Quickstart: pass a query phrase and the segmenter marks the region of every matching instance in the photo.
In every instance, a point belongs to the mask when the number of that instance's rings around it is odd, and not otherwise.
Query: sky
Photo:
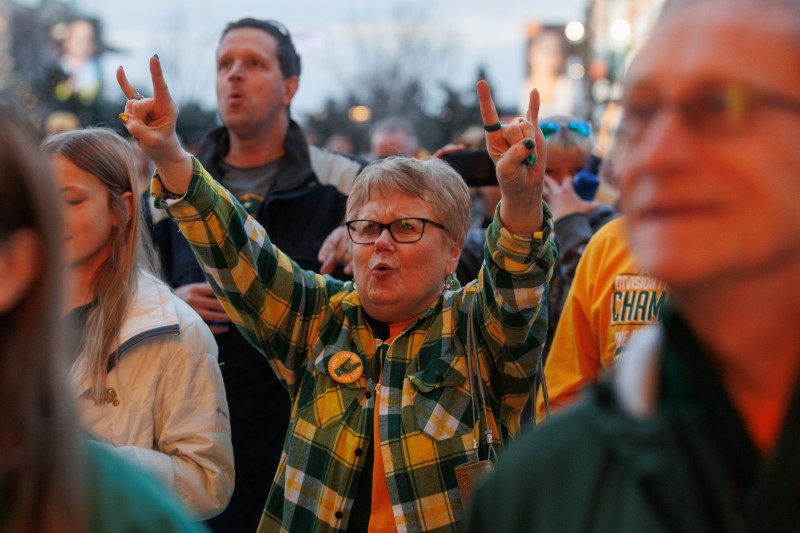
[[[494,94],[498,105],[514,106],[519,99],[520,86],[524,72],[524,33],[526,23],[532,21],[556,24],[584,18],[588,0],[260,0],[137,0],[133,2],[118,0],[72,0],[71,4],[86,15],[99,18],[103,22],[105,43],[121,52],[105,54],[102,65],[108,90],[116,90],[113,74],[117,65],[123,65],[130,79],[149,96],[148,57],[157,52],[162,61],[167,81],[177,101],[198,100],[209,107],[214,105],[214,75],[215,51],[221,30],[227,22],[247,16],[280,20],[288,27],[302,56],[303,68],[299,90],[293,101],[293,113],[300,116],[320,111],[327,98],[342,96],[343,82],[358,67],[352,34],[380,36],[400,9],[423,14],[435,33],[448,40],[452,51],[444,71],[431,73],[432,82],[436,76],[445,77],[456,87],[468,87],[474,79],[479,65],[484,67],[490,80],[495,80]]]

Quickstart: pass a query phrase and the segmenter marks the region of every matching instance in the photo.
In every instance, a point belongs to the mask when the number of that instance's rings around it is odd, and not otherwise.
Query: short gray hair
[[[348,220],[353,219],[360,208],[369,201],[373,195],[393,192],[418,197],[431,204],[440,219],[435,221],[444,225],[448,234],[458,246],[463,246],[470,225],[471,211],[471,202],[467,185],[458,173],[444,161],[434,158],[426,160],[404,157],[392,157],[371,163],[364,168],[356,180],[348,198],[346,216]]]

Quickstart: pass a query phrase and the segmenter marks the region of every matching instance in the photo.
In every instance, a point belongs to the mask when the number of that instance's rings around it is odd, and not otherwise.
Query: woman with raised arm
[[[118,82],[129,101],[120,117],[159,170],[151,186],[157,205],[167,209],[191,244],[224,308],[237,326],[263,352],[293,398],[293,410],[284,452],[259,531],[455,531],[464,514],[455,468],[487,453],[519,431],[519,413],[528,396],[547,326],[542,303],[554,257],[551,216],[541,199],[545,160],[544,139],[536,124],[538,94],[533,90],[528,119],[501,127],[486,82],[479,82],[478,93],[490,154],[495,162],[503,196],[487,239],[485,261],[479,280],[463,288],[452,278],[469,224],[470,202],[466,184],[443,161],[391,158],[368,166],[356,181],[348,200],[345,226],[351,241],[355,281],[343,282],[302,270],[271,244],[265,230],[181,147],[175,134],[176,107],[169,94],[157,56],[150,63],[155,97],[143,99],[119,69]]]
[[[224,510],[233,491],[234,471],[227,404],[213,336],[202,319],[153,274],[152,251],[142,225],[133,153],[127,141],[109,129],[93,128],[63,132],[44,139],[43,148],[50,158],[62,198],[64,260],[71,277],[65,305],[75,332],[70,375],[83,427],[112,451],[159,478],[196,519],[208,519]]]

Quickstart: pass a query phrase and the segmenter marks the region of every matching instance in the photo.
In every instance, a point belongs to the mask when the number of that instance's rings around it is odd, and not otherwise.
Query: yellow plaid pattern
[[[228,193],[195,161],[194,174],[188,193],[178,200],[157,185],[156,206],[165,207],[191,244],[211,284],[234,321],[248,339],[263,352],[293,398],[293,410],[285,448],[259,531],[345,531],[369,446],[382,454],[398,531],[455,531],[463,515],[454,468],[473,458],[473,398],[465,358],[467,335],[473,335],[482,380],[488,396],[489,415],[479,417],[481,439],[487,425],[493,429],[495,443],[501,443],[519,428],[519,412],[526,401],[546,333],[546,313],[542,313],[543,299],[555,257],[551,214],[545,206],[545,229],[532,237],[512,234],[503,228],[497,216],[489,229],[484,264],[478,281],[456,291],[446,291],[385,349],[378,406],[366,375],[349,384],[338,383],[329,375],[328,360],[339,351],[354,352],[369,369],[377,347],[352,284],[304,271],[271,244],[265,232]],[[373,412],[378,407],[381,442],[373,443]],[[473,332],[467,331],[467,313],[472,312]],[[481,441],[481,457],[486,458],[486,443]]]

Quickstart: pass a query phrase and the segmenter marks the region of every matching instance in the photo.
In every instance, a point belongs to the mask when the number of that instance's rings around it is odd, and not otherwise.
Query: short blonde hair
[[[376,194],[395,193],[418,197],[431,204],[440,218],[437,222],[441,223],[445,228],[447,233],[459,247],[463,247],[470,224],[471,202],[467,185],[458,173],[445,162],[434,158],[426,160],[404,157],[392,157],[371,163],[364,168],[356,180],[348,198],[346,216],[348,220],[355,218],[357,211]]]

